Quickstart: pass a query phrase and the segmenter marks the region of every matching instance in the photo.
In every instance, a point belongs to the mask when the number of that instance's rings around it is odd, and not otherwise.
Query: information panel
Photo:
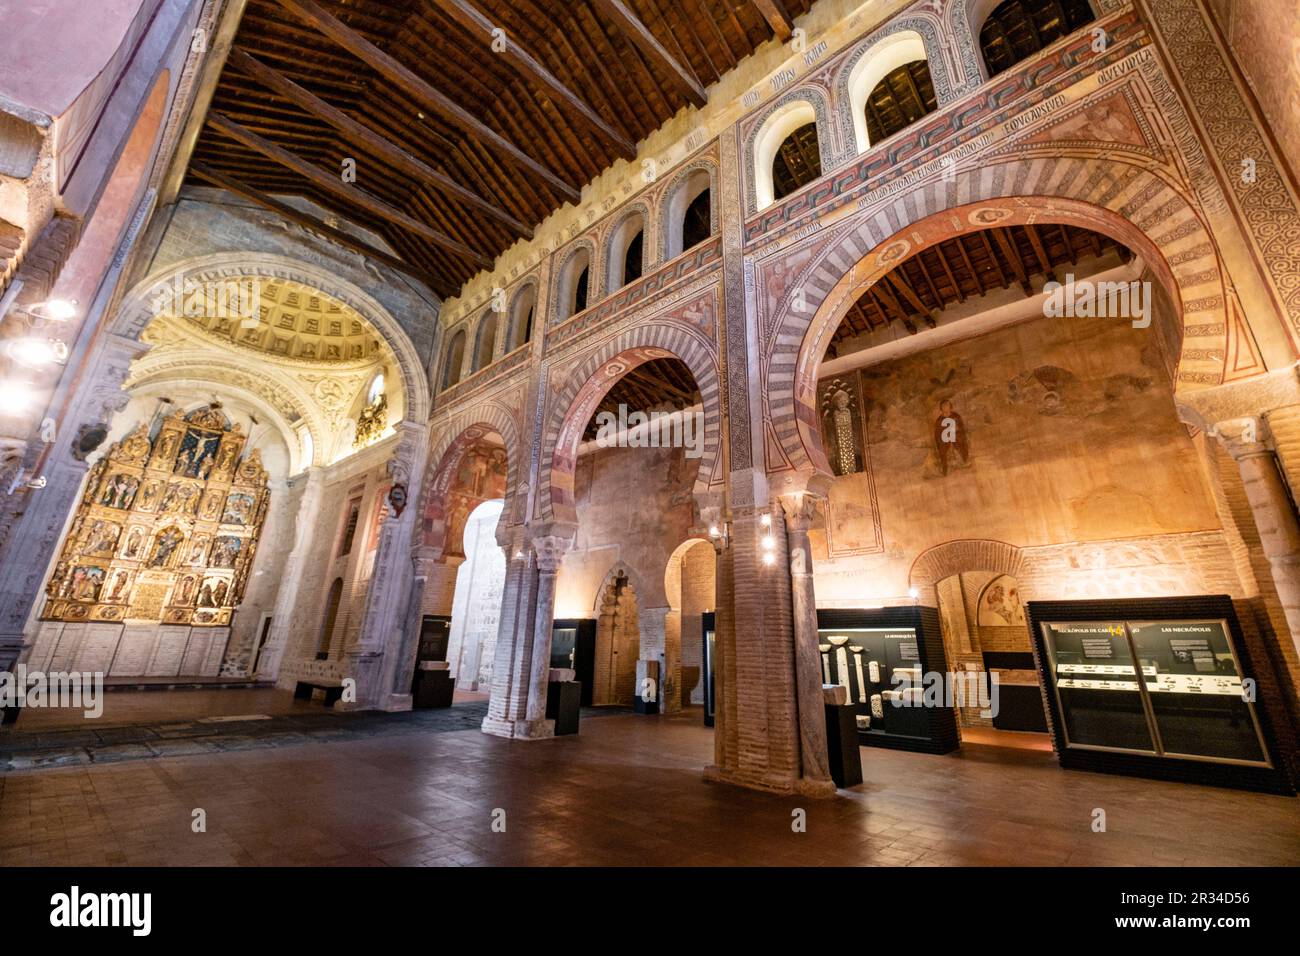
[[[1270,765],[1248,686],[1243,683],[1226,622],[1222,620],[1046,622],[1041,624],[1068,747],[1102,748],[1162,756]]]

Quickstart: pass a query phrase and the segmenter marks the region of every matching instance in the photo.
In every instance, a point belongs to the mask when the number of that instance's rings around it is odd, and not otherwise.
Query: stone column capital
[[[787,529],[792,532],[805,533],[809,530],[816,516],[817,505],[822,500],[821,496],[809,491],[803,491],[791,494],[784,494],[777,497],[784,516]]]
[[[1219,422],[1213,428],[1211,434],[1221,440],[1225,448],[1238,463],[1248,458],[1272,454],[1265,440],[1265,425],[1262,420],[1252,417],[1242,417]]]
[[[538,567],[541,572],[554,574],[558,570],[564,555],[571,545],[571,541],[568,537],[557,535],[544,535],[533,537],[530,543],[537,557]]]

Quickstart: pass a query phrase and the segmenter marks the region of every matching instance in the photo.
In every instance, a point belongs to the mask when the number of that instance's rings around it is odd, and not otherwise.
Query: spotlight
[[[767,551],[762,556],[763,565],[771,566],[775,564],[776,560],[776,556],[773,552]]]
[[[908,596],[912,599],[915,600],[919,599],[920,593],[919,589],[915,587],[911,587],[908,592]]]
[[[764,513],[761,517],[761,524],[765,527],[770,527],[772,522],[771,513]]]
[[[31,383],[8,379],[0,382],[0,414],[8,414],[15,415],[20,414],[26,410],[31,402],[33,387]]]
[[[775,540],[773,536],[769,534],[764,536],[761,540],[761,544],[764,549],[769,551],[775,549]]]
[[[54,321],[67,321],[77,316],[77,300],[57,299],[52,299],[43,303],[40,303],[27,310],[38,317]]]
[[[55,339],[44,340],[38,339],[18,339],[9,344],[8,351],[11,357],[21,364],[29,366],[41,366],[66,360],[68,347],[62,342]]]
[[[715,525],[709,528],[709,537],[715,539],[720,536],[720,529]]]

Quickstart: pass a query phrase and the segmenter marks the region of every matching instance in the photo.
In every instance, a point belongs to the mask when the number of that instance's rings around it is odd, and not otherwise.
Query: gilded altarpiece
[[[244,457],[247,436],[215,407],[205,407],[188,414],[165,417],[151,441],[147,424],[142,423],[93,467],[81,502],[48,586],[42,620],[70,622],[110,622],[220,627],[230,625],[232,613],[242,599],[268,506],[267,474],[256,449]]]

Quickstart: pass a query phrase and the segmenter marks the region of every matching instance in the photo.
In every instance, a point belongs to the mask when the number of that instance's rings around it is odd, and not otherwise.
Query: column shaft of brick
[[[1237,464],[1265,554],[1271,567],[1273,580],[1286,617],[1292,642],[1300,652],[1300,524],[1281,474],[1276,456],[1261,442],[1230,441],[1227,446]]]
[[[536,607],[538,573],[536,561],[530,550],[514,550],[507,548],[507,570],[503,591],[502,607],[494,663],[488,714],[482,726],[483,732],[506,737],[514,737],[516,721],[523,718],[526,700],[532,648],[532,636]]]
[[[736,755],[735,718],[736,708],[735,665],[734,581],[730,548],[718,540],[715,544],[716,564],[716,590],[714,668],[715,723],[714,728],[714,769],[721,770],[735,765]]]

